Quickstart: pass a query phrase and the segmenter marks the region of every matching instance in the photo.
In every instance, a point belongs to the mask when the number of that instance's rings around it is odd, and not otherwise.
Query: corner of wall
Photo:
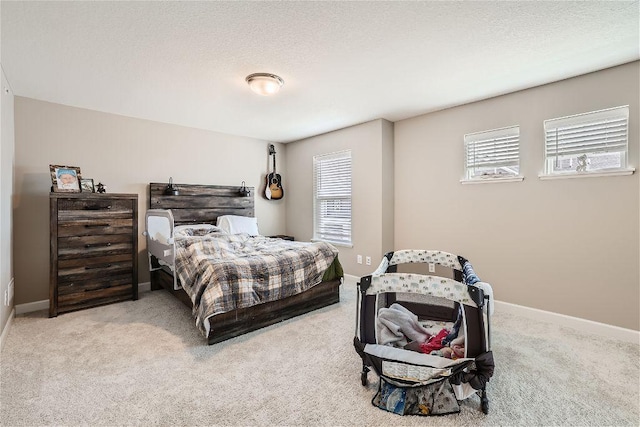
[[[395,208],[394,203],[395,199],[394,194],[394,190],[395,186],[394,181],[395,170],[394,153],[394,123],[393,123],[382,118],[381,141],[382,171],[381,171],[383,198],[382,199],[382,229],[381,244],[382,252],[385,253],[394,249],[395,240],[394,231],[394,212]]]

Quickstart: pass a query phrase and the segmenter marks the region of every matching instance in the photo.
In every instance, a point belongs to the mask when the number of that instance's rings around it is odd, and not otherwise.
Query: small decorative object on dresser
[[[95,191],[98,193],[106,193],[106,190],[104,185],[100,182],[96,185],[96,187]]]
[[[138,194],[113,194],[105,195],[93,193],[50,193],[50,303],[49,316],[53,317],[65,312],[121,301],[138,298],[138,266],[137,262],[138,250]]]

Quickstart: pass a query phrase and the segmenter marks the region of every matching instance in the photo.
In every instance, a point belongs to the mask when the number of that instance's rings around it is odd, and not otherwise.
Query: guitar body
[[[269,155],[273,155],[273,172],[268,173],[266,177],[265,193],[265,197],[270,200],[275,200],[282,199],[284,195],[284,191],[282,185],[282,179],[280,174],[276,173],[276,163],[275,154],[276,154],[274,146],[271,144],[269,147]]]
[[[277,200],[283,198],[284,192],[282,187],[282,183],[280,174],[274,173],[270,173],[267,178],[268,184],[267,183],[271,196],[271,200]]]

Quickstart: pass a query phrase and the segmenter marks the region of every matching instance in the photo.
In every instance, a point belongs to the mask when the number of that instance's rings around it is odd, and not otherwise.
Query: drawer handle
[[[85,244],[85,248],[88,248],[100,246],[110,247],[111,245],[111,244],[109,241],[108,243],[101,245],[95,245],[89,244]]]
[[[108,268],[112,266],[112,264],[102,264],[104,265],[90,266],[84,266],[85,270],[90,270],[97,269]]]
[[[84,209],[87,210],[108,210],[112,208],[112,206],[110,205],[106,206],[94,205],[92,206],[85,206]]]
[[[106,223],[107,224],[86,224],[85,226],[86,228],[101,227],[110,227],[110,224]]]

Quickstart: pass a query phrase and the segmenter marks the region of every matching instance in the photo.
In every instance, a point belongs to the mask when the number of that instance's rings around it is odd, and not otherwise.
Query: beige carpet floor
[[[194,325],[189,310],[164,291],[142,293],[140,299],[58,316],[49,320],[44,311],[17,317],[8,335],[0,360],[0,426],[83,425],[118,425],[375,426],[456,426],[523,425],[638,426],[640,422],[639,346],[497,312],[493,317],[493,347],[497,371],[489,384],[490,414],[482,414],[477,396],[463,402],[461,414],[436,417],[398,416],[373,407],[370,402],[376,390],[377,377],[371,372],[368,388],[360,385],[361,362],[352,346],[355,323],[355,285],[343,284],[339,304],[209,347]]]

